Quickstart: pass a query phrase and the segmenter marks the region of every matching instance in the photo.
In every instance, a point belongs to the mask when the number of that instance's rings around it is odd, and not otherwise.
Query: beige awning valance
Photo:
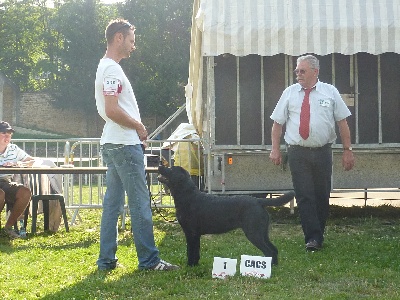
[[[226,53],[241,56],[256,54],[264,56],[270,56],[281,53],[296,56],[308,53],[323,55],[338,53],[349,55],[361,52],[366,52],[374,55],[389,52],[400,53],[400,0],[200,0],[200,6],[196,16],[196,24],[202,35],[202,56],[215,56]]]

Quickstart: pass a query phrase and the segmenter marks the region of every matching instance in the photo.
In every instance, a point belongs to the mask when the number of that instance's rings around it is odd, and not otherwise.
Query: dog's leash
[[[162,209],[161,208],[157,206],[157,204],[155,200],[155,196],[151,195],[151,192],[150,194],[150,198],[153,204],[153,206],[161,218],[165,221],[169,223],[176,223],[177,221],[177,220],[175,217],[174,220],[168,220],[166,216],[162,213]]]
[[[177,221],[176,217],[174,220],[168,220],[164,214],[162,213],[161,208],[157,206],[155,199],[157,197],[152,195],[149,180],[148,182],[148,188],[150,199],[150,200],[153,204],[153,206],[162,219],[166,222],[171,223],[176,223]],[[163,165],[162,160],[160,160],[159,163],[159,165]],[[162,190],[160,190],[160,193],[162,193]]]

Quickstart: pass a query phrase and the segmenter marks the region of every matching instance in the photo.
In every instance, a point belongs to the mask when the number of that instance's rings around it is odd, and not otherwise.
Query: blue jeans
[[[106,185],[107,187],[103,202],[103,211],[101,220],[100,239],[100,253],[97,262],[99,269],[114,269],[118,260],[116,255],[118,234],[118,219],[125,202],[125,191],[128,198],[128,204],[130,211],[132,230],[139,263],[139,269],[146,269],[155,265],[160,261],[159,252],[155,244],[154,237],[152,216],[149,193],[146,182],[144,161],[144,157],[141,145],[128,145],[106,144],[102,146],[102,154],[104,162],[108,168],[106,175]]]

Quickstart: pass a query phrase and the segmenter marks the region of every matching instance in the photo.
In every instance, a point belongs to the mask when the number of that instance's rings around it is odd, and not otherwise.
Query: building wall
[[[37,130],[80,137],[96,138],[101,136],[104,123],[101,117],[100,118],[96,112],[91,115],[80,109],[65,109],[57,108],[54,104],[54,100],[49,94],[43,93],[20,93],[18,87],[9,80],[0,72],[0,120],[5,120],[13,125]],[[165,121],[165,118],[161,118],[157,115],[146,117],[142,115],[142,123],[146,126],[148,133],[152,132]],[[169,135],[177,126],[169,129],[157,138],[166,139]]]
[[[17,97],[18,91],[15,85],[3,75],[0,72],[0,120],[6,120],[11,123],[16,123],[15,104],[15,100]]]
[[[22,93],[19,105],[18,126],[34,129],[48,131],[56,133],[65,134],[82,137],[100,137],[104,123],[104,122],[96,113],[92,116],[88,115],[85,111],[72,109],[62,109],[58,108],[53,105],[54,101],[49,95],[42,93]]]
[[[19,103],[17,121],[14,125],[39,130],[43,130],[61,134],[66,134],[81,137],[86,137],[93,138],[100,137],[103,130],[104,122],[100,116],[96,113],[92,115],[88,115],[85,111],[70,109],[62,109],[58,108],[53,105],[54,101],[49,94],[41,93],[22,93]],[[164,120],[159,120],[155,115],[154,117],[142,118],[142,122],[146,127],[149,133],[155,130]]]
[[[5,85],[3,89],[3,100],[2,105],[3,117],[7,120],[11,120],[8,122],[11,122],[15,120],[15,109],[14,104],[15,104],[13,100],[15,96],[15,92],[12,87],[13,86],[7,85]]]

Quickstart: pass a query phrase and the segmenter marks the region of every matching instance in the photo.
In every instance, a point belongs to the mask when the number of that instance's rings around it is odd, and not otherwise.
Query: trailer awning
[[[202,35],[202,47],[201,51],[203,56],[215,56],[226,53],[241,56],[256,54],[264,56],[270,56],[281,53],[296,56],[308,53],[323,55],[338,53],[349,55],[361,52],[365,52],[376,55],[387,52],[400,53],[400,0],[253,0],[200,0],[200,6],[196,16],[196,24]]]
[[[201,136],[203,125],[203,92],[202,88],[203,72],[203,56],[216,56],[227,53],[237,56],[256,54],[263,56],[272,56],[278,54],[285,54],[295,56],[311,53],[319,55],[327,55],[333,53],[338,53],[349,55],[364,52],[376,55],[388,52],[400,53],[400,0],[194,0],[192,21],[188,86],[186,86],[186,105],[190,123],[194,124]]]

